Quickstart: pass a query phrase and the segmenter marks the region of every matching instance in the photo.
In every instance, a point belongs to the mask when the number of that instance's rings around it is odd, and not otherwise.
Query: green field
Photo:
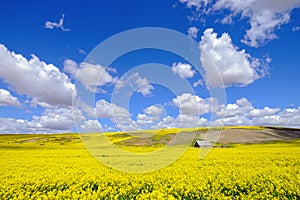
[[[268,144],[236,144],[229,148],[215,148],[203,159],[198,158],[200,149],[190,147],[181,158],[167,167],[154,172],[143,174],[125,173],[107,167],[91,156],[82,143],[78,135],[74,134],[63,134],[59,135],[0,135],[0,199],[300,199],[300,140],[277,142],[272,142]],[[127,150],[133,147],[134,151],[140,148],[142,152],[151,146],[126,146]],[[117,142],[122,141],[119,136],[111,137]]]

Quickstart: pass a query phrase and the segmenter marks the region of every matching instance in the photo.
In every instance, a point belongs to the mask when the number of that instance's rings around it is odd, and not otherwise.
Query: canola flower
[[[90,155],[76,135],[35,136],[31,135],[25,136],[12,135],[6,136],[1,135],[0,140],[0,199],[300,199],[300,142],[253,145],[237,145],[233,148],[215,148],[203,159],[198,158],[199,149],[190,147],[181,158],[167,167],[157,171],[145,174],[126,173],[109,168],[103,165]],[[141,151],[151,147],[140,147]]]

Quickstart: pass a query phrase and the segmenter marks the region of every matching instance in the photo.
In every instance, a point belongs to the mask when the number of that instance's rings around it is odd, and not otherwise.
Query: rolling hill
[[[179,132],[193,133],[196,135],[195,140],[205,140],[209,134],[213,138],[217,138],[216,142],[222,144],[233,144],[256,143],[262,143],[278,141],[286,141],[298,139],[300,138],[300,129],[277,127],[269,127],[247,126],[229,126],[222,128],[215,128],[207,129],[209,128],[189,129],[191,130],[183,129],[184,130],[178,129],[165,129],[155,133],[150,133],[146,134],[141,132],[131,133],[125,133],[109,134],[108,137],[114,144],[122,146],[143,146],[164,145],[169,143],[175,136]],[[142,137],[139,136],[144,134],[144,136]],[[207,133],[208,129],[210,131]]]

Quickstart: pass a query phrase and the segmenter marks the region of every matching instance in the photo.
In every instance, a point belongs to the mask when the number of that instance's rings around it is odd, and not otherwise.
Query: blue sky
[[[33,1],[21,2],[9,1],[1,3],[0,14],[0,133],[19,133],[62,132],[81,131],[106,131],[147,129],[177,127],[187,127],[221,125],[262,125],[300,127],[300,78],[299,56],[300,28],[300,0],[281,1],[255,0],[246,2],[233,0],[187,0],[143,1],[134,0],[117,2],[105,1],[86,1],[82,2],[64,1],[39,2]],[[102,56],[91,52],[100,43],[121,32],[144,27],[160,27],[176,31],[195,41],[200,53],[199,58],[204,74],[200,74],[194,66],[186,60],[173,52],[168,52],[157,49],[142,49],[120,56],[108,66],[91,62],[91,56]],[[150,74],[156,77],[167,72],[173,87],[181,88],[186,83],[193,92],[183,89],[181,94],[173,94],[170,88],[151,82]],[[226,102],[211,96],[209,91],[217,87],[226,92]],[[113,99],[119,91],[129,102],[128,107]],[[136,88],[131,96],[127,98],[122,88],[130,86]],[[148,66],[152,71],[147,74],[143,69],[139,72],[138,67],[150,63],[158,63],[163,66],[153,64]],[[91,93],[92,102],[85,102],[82,96],[83,90]],[[148,39],[142,33],[136,40]],[[180,41],[174,41],[174,45],[180,49]],[[114,52],[116,47],[112,47],[106,51]],[[218,79],[220,73],[222,81]]]

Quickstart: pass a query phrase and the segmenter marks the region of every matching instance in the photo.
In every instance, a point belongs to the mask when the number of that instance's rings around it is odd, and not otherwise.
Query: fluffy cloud
[[[256,108],[245,98],[241,98],[234,103],[220,106],[218,112],[215,113],[221,118],[212,123],[215,125],[220,125],[224,123],[226,125],[246,125],[253,124],[251,125],[282,126],[287,126],[300,127],[300,107],[296,108],[290,108],[283,110],[279,108],[272,108],[268,107],[260,108]]]
[[[187,64],[179,62],[180,63],[173,63],[172,67],[171,67],[173,72],[178,75],[182,78],[184,79],[185,78],[192,78],[194,76],[195,72],[195,70],[192,70],[192,66],[189,64]]]
[[[155,125],[154,125],[150,128],[156,129],[171,128],[177,127],[177,125],[175,123],[175,118],[170,116],[166,116],[168,117],[165,117],[159,122]]]
[[[101,132],[102,127],[100,123],[99,124],[98,120],[86,120],[88,121],[84,121],[82,125],[80,127],[82,130],[90,132]]]
[[[185,109],[185,113],[179,112],[178,116],[174,117],[170,116],[165,117],[157,123],[152,125],[151,128],[159,129],[163,128],[182,127],[191,127],[206,126],[210,125],[214,126],[229,125],[252,125],[275,126],[281,126],[300,127],[300,107],[296,108],[289,108],[281,111],[281,108],[272,108],[268,107],[260,108],[255,108],[249,100],[245,98],[238,99],[235,103],[231,103],[224,105],[219,105],[217,109],[214,104],[215,109],[214,114],[219,117],[219,118],[214,121],[210,122],[205,118],[200,117],[201,113],[193,112],[189,111],[191,107],[195,108],[195,102],[199,102],[198,97],[191,95],[193,100],[184,101],[183,106],[181,107]],[[206,109],[207,113],[210,113],[208,106]],[[183,99],[189,99],[188,97]],[[148,120],[150,118],[144,118]]]
[[[134,131],[139,130],[141,129],[139,125],[137,125],[135,121],[134,121],[129,117],[118,117],[120,118],[115,118],[114,121],[116,128],[120,130],[121,131]]]
[[[188,127],[192,127],[207,126],[208,124],[208,120],[204,118],[199,118],[199,117],[195,115],[191,115],[179,114],[176,118],[169,116],[168,116],[164,118],[159,122],[155,125],[152,126],[152,128],[158,129],[169,128],[183,127],[182,128]]]
[[[34,100],[37,104],[44,105],[48,105],[48,107],[62,105],[67,106],[72,104],[72,94],[76,94],[75,85],[71,83],[67,75],[63,73],[55,66],[51,64],[47,64],[34,55],[32,55],[32,59],[28,60],[21,55],[9,51],[4,45],[0,44],[0,78],[10,85],[10,87],[20,95],[26,95]]]
[[[277,38],[276,34],[274,33],[276,29],[280,28],[282,25],[287,24],[290,20],[291,11],[295,8],[300,7],[300,1],[296,0],[287,0],[289,1],[275,0],[271,1],[267,0],[240,1],[232,0],[218,0],[212,7],[212,11],[217,11],[225,9],[230,11],[231,13],[226,21],[231,22],[233,17],[240,16],[243,18],[248,19],[250,24],[250,29],[246,31],[244,38],[242,41],[246,44],[255,47],[259,46],[270,40]]]
[[[115,69],[106,68],[98,64],[92,64],[83,62],[79,66],[75,61],[68,59],[64,61],[64,71],[70,74],[82,83],[88,91],[94,92],[98,92],[98,88],[97,87],[115,83],[117,79],[117,78],[112,76],[109,72]]]
[[[182,3],[186,3],[187,5],[187,7],[191,8],[195,7],[197,9],[202,8],[200,7],[206,6],[209,2],[211,0],[178,0]]]
[[[213,127],[214,126],[218,126],[229,125],[229,126],[236,125],[248,125],[252,123],[249,118],[248,118],[245,116],[230,116],[232,117],[227,117],[221,118],[216,120],[211,123]]]
[[[176,125],[177,124],[179,124],[180,127],[191,127],[206,126],[208,121],[208,120],[204,118],[200,118],[197,116],[181,114],[179,114],[175,120]]]
[[[116,91],[120,91],[120,89],[125,88],[125,89],[129,87],[129,88],[134,90],[136,92],[140,93],[144,96],[150,95],[151,94],[151,90],[155,89],[154,88],[146,78],[141,77],[139,73],[137,72],[135,73],[131,73],[133,74],[123,76],[116,84],[115,87]]]
[[[194,16],[191,18],[199,18],[199,16],[205,14],[209,15],[214,14],[218,14],[222,11],[226,12],[226,16],[220,21],[223,23],[233,23],[234,19],[239,17],[249,23],[250,27],[246,32],[242,41],[246,44],[253,47],[257,47],[264,44],[268,41],[277,38],[275,31],[281,27],[281,26],[290,22],[291,14],[292,10],[300,7],[300,3],[299,0],[290,0],[286,1],[278,0],[253,0],[249,1],[233,0],[219,0],[215,1],[203,0],[178,0],[182,3],[186,4],[190,8],[196,8],[197,12],[193,12]]]
[[[250,111],[249,116],[250,117],[262,117],[276,114],[277,113],[280,111],[280,108],[273,108],[265,107],[262,109],[256,109],[256,108]]]
[[[172,99],[172,101],[173,105],[177,107],[179,110],[179,114],[175,117],[169,116],[165,117],[158,122],[157,124],[152,126],[152,128],[156,128],[159,129],[163,128],[182,127],[188,127],[207,126],[208,124],[208,120],[204,118],[200,117],[200,115],[208,113],[215,110],[217,104],[216,100],[212,99],[213,98],[202,99],[201,97],[187,93],[183,93],[183,94]]]
[[[147,126],[154,124],[160,119],[163,113],[163,109],[161,106],[157,105],[153,105],[143,109],[143,113],[139,113],[136,118],[136,120],[131,119],[131,114],[124,108],[113,103],[110,103],[102,99],[96,102],[96,106],[97,107],[93,108],[84,104],[81,104],[81,108],[91,117],[98,118],[110,119],[120,131],[127,131],[138,130],[144,128]]]
[[[64,24],[63,26],[64,20],[64,13],[61,18],[60,18],[58,23],[56,22],[46,21],[45,23],[45,27],[46,29],[50,29],[59,28],[64,31],[70,31],[70,29],[64,28]]]
[[[253,118],[252,123],[258,125],[278,126],[285,126],[296,127],[300,127],[300,107],[296,108],[289,108],[284,110],[280,112],[275,114],[265,115],[261,117],[259,117]]]
[[[215,100],[211,99],[202,99],[201,97],[187,93],[183,93],[182,95],[178,96],[172,100],[173,104],[177,107],[179,108],[179,110],[180,114],[191,115],[199,115],[204,114],[210,112],[215,105]]]
[[[0,132],[3,133],[44,133],[65,132],[71,132],[74,126],[74,123],[80,122],[80,121],[85,119],[80,110],[73,110],[69,108],[56,108],[54,109],[46,109],[41,116],[34,115],[31,120],[18,119],[10,118],[0,118]]]
[[[250,84],[255,80],[264,76],[266,71],[266,66],[265,68],[258,59],[253,58],[247,53],[243,50],[239,51],[237,47],[233,45],[232,41],[230,37],[227,33],[223,33],[221,37],[218,38],[216,33],[213,32],[213,29],[207,29],[201,38],[201,42],[199,43],[201,51],[201,61],[205,71],[205,75],[206,81],[209,87],[218,87],[236,85],[244,86]]]
[[[176,117],[170,116],[163,117],[163,108],[157,105],[153,105],[143,109],[143,113],[137,115],[136,120],[132,120],[130,113],[123,108],[114,104],[101,100],[97,102],[97,117],[104,118],[108,118],[115,123],[116,130],[127,131],[139,130],[147,128],[159,129],[163,128],[182,127],[189,127],[208,126],[213,125],[217,126],[224,125],[252,125],[287,126],[300,127],[300,107],[296,108],[291,108],[283,110],[279,108],[269,108],[271,107],[258,108],[254,107],[248,99],[244,98],[239,99],[232,103],[224,105],[217,105],[216,101],[209,99],[203,99],[198,96],[186,93],[177,97],[172,100],[173,104],[179,109],[179,113]],[[212,113],[219,118],[209,123],[208,119],[201,117],[202,114]],[[90,110],[95,113],[95,108]],[[88,127],[87,124],[80,128]],[[42,121],[41,118],[37,121]],[[105,123],[103,127],[107,126]],[[44,123],[43,127],[46,127]]]
[[[78,122],[85,119],[85,117],[83,116],[81,111],[77,109],[73,110],[69,108],[57,108],[55,109],[47,109],[44,111],[42,116],[33,116],[33,121],[36,126],[36,128],[41,128],[47,130],[57,130],[66,131],[70,130],[74,126],[74,122]]]
[[[163,112],[163,108],[160,106],[156,105],[152,105],[143,110],[144,112],[145,113],[155,120],[158,120],[162,114]]]
[[[153,124],[158,121],[161,117],[163,113],[163,108],[160,106],[156,105],[152,105],[143,110],[144,113],[141,113],[137,115],[137,117],[136,124],[140,126],[146,126],[152,124]]]
[[[96,109],[97,117],[102,118],[114,118],[129,117],[130,115],[128,111],[124,108],[113,103],[110,103],[102,99],[96,102]]]
[[[196,37],[197,39],[197,36],[199,29],[195,27],[190,27],[188,30],[188,36],[195,39]]]
[[[254,109],[251,103],[246,98],[242,98],[235,101],[237,102],[233,104],[221,105],[219,106],[219,110],[215,113],[219,116],[226,117],[232,117],[240,115],[248,114],[249,113]]]
[[[115,124],[115,128],[124,131],[131,131],[151,128],[156,129],[178,127],[189,127],[208,126],[213,125],[217,126],[226,125],[253,125],[286,126],[300,127],[300,107],[296,108],[291,108],[283,110],[279,108],[272,108],[268,107],[258,108],[254,107],[248,99],[244,98],[239,99],[232,103],[218,105],[215,99],[206,98],[208,99],[203,99],[198,96],[187,93],[185,93],[171,100],[173,105],[177,107],[179,111],[178,116],[169,116],[163,117],[164,108],[158,105],[153,105],[143,109],[143,112],[138,114],[135,120],[131,119],[131,114],[126,109],[104,100],[100,100],[95,104],[97,104],[96,108],[90,108],[89,111],[91,117],[108,118]],[[213,113],[217,118],[216,120],[211,122],[206,118],[201,117],[200,115]],[[103,127],[107,126],[105,123]]]
[[[2,89],[0,89],[0,106],[11,106],[20,107],[21,105],[17,98],[17,97],[12,96],[9,91]]]
[[[136,122],[131,119],[131,114],[124,108],[113,103],[108,102],[103,99],[96,101],[96,106],[92,107],[83,102],[79,102],[79,106],[88,116],[92,118],[109,119],[114,124],[116,128],[122,131],[130,131],[137,130],[140,128],[139,127],[136,123]],[[112,130],[112,127],[107,127],[107,124],[104,124],[104,129],[107,130]]]
[[[27,133],[25,132],[32,133],[37,133],[40,132],[36,129],[34,124],[29,121],[21,119],[7,118],[0,118],[0,132],[3,133]]]
[[[245,98],[240,98],[242,99],[238,99],[235,103],[230,103],[226,105],[220,105],[218,111],[215,113],[219,116],[228,118],[233,117],[239,117],[244,116],[250,119],[254,118],[258,118],[270,115],[273,115],[279,112],[281,110],[278,108],[273,108],[265,107],[261,109],[255,108],[249,100]]]
[[[149,125],[154,123],[154,122],[148,115],[144,114],[139,114],[137,115],[137,119],[136,121],[137,125],[142,126],[144,126]]]

